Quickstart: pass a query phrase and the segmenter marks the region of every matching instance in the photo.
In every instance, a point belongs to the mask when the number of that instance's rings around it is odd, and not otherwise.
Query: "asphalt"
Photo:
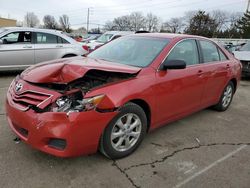
[[[33,149],[21,142],[16,144],[13,140],[15,136],[7,125],[4,107],[5,96],[8,86],[15,75],[8,74],[0,75],[0,187],[5,188],[45,188],[69,187],[98,188],[111,188],[115,187],[124,188],[142,187],[149,188],[154,187],[161,188],[176,187],[192,188],[196,187],[209,188],[213,187],[224,188],[233,187],[246,188],[250,187],[250,80],[242,80],[230,108],[225,112],[217,112],[210,109],[206,109],[156,130],[149,134],[135,153],[126,158],[115,161],[109,160],[104,157],[99,153],[93,155],[67,159],[57,158]]]

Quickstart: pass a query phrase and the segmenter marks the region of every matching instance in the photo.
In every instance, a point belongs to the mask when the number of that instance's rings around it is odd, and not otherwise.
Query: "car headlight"
[[[68,96],[64,96],[56,100],[53,110],[55,112],[65,112],[69,113],[72,112],[76,112],[87,111],[95,109],[100,102],[101,102],[105,95],[99,95],[89,98],[85,98],[81,100],[77,99],[76,97]]]

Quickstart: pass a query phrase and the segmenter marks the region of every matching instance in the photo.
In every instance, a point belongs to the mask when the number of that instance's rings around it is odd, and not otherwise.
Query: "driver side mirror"
[[[0,45],[3,44],[3,40],[1,38],[0,41]]]
[[[161,64],[160,69],[160,70],[175,69],[185,69],[186,67],[186,62],[182,60],[166,60]]]

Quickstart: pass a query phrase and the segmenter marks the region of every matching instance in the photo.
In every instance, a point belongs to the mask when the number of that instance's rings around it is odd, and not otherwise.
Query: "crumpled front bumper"
[[[89,154],[94,153],[98,150],[99,141],[102,133],[105,128],[111,120],[117,113],[116,111],[110,112],[101,113],[94,110],[85,112],[76,112],[70,113],[67,117],[67,114],[63,112],[52,112],[36,113],[34,110],[30,109],[27,111],[21,111],[11,104],[11,96],[7,94],[6,107],[7,120],[11,128],[15,133],[19,137],[25,142],[35,148],[42,151],[56,156],[63,157],[70,157]],[[51,147],[48,143],[50,139],[62,139],[66,141],[66,147],[62,150],[55,148]]]

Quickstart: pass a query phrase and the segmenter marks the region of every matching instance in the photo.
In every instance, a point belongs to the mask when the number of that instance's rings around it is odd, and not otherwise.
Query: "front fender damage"
[[[111,72],[107,71],[99,70],[89,70],[85,75],[79,78],[68,83],[29,83],[52,91],[60,93],[60,97],[56,99],[53,99],[50,105],[43,109],[40,109],[36,107],[33,107],[33,110],[40,113],[45,112],[65,112],[77,111],[81,112],[87,110],[82,107],[84,104],[85,95],[94,90],[101,87],[106,86],[110,84],[114,84],[126,80],[135,78],[138,73]],[[103,113],[116,111],[118,109],[110,98],[104,92],[99,94],[104,96],[101,101],[94,109],[99,112]]]

